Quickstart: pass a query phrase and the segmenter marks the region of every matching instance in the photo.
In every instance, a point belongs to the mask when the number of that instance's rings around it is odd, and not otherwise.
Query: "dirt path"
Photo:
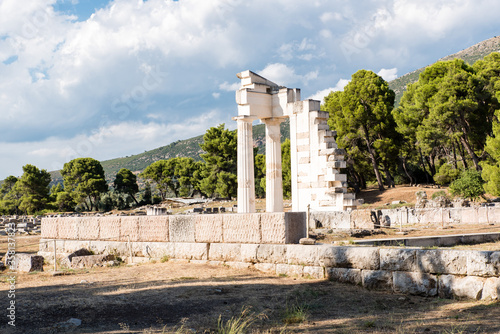
[[[401,295],[365,290],[360,287],[321,280],[311,280],[271,276],[251,270],[237,270],[222,266],[215,266],[170,261],[165,263],[151,263],[139,265],[76,271],[69,275],[52,277],[48,272],[18,275],[16,289],[17,331],[13,331],[3,323],[0,328],[1,333],[55,333],[53,325],[74,318],[82,319],[82,325],[71,333],[171,333],[210,333],[216,331],[219,315],[223,321],[239,316],[244,307],[250,307],[251,312],[264,315],[251,324],[252,331],[258,333],[357,333],[361,332],[378,333],[500,333],[500,303],[467,301],[457,301]],[[5,297],[7,288],[6,276],[2,274],[1,295]],[[7,298],[2,298],[1,309],[5,310]],[[300,322],[302,314],[306,315],[304,321]]]

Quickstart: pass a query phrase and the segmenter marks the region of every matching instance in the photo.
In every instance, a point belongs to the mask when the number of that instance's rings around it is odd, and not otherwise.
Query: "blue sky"
[[[30,163],[47,170],[61,169],[65,162],[77,157],[88,157],[103,160],[135,154],[204,133],[207,128],[223,123],[234,129],[232,118],[237,112],[234,93],[238,86],[236,73],[250,69],[277,83],[302,90],[302,97],[320,99],[332,89],[341,89],[358,69],[371,70],[390,80],[500,33],[500,2],[492,0],[460,0],[450,1],[428,0],[356,1],[330,0],[209,0],[114,0],[32,0],[21,3],[17,0],[1,0],[0,8],[0,180],[9,175],[21,176],[23,165]]]

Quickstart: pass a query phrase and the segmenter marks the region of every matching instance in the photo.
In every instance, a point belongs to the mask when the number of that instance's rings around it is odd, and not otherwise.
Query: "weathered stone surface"
[[[276,266],[276,274],[279,275],[284,275],[294,277],[302,277],[304,272],[304,266],[298,265],[278,264]]]
[[[362,286],[368,289],[379,290],[392,290],[393,276],[391,271],[373,270],[362,270]]]
[[[97,240],[99,237],[99,217],[82,217],[77,220],[75,224],[76,224],[78,238],[76,239],[83,240]]]
[[[43,267],[44,257],[39,255],[35,255],[22,253],[16,253],[14,257],[14,266],[16,270],[20,272],[24,272],[43,271]]]
[[[257,261],[261,263],[286,263],[286,252],[288,246],[284,245],[261,244],[257,250]]]
[[[497,274],[498,275],[500,276],[500,251],[495,251],[490,254],[490,262],[493,266],[494,267]]]
[[[417,261],[416,260],[416,249],[388,249],[380,248],[380,270],[405,271],[418,271]]]
[[[321,279],[325,278],[325,271],[323,267],[317,266],[305,266],[304,269],[304,277],[316,279]]]
[[[379,269],[380,261],[378,248],[366,247],[346,247],[324,246],[320,246],[320,261],[322,266],[329,267],[351,268],[375,270]]]
[[[481,299],[486,300],[498,300],[500,295],[500,278],[498,277],[493,277],[486,279],[484,285],[481,297]]]
[[[300,239],[306,237],[306,212],[285,212],[285,224],[286,230],[285,243],[290,244],[294,244],[298,243]]]
[[[210,244],[209,253],[209,260],[216,261],[224,261],[241,262],[241,244],[230,244],[214,243]]]
[[[169,216],[165,215],[159,216],[143,216],[139,217],[138,222],[138,226],[139,234],[138,241],[149,242],[169,242]]]
[[[442,274],[458,274],[463,275],[467,274],[467,261],[468,251],[448,250],[417,250],[417,263],[420,271],[429,273]]]
[[[327,278],[333,281],[337,281],[343,283],[348,283],[358,285],[362,285],[362,280],[361,269],[336,268],[332,268],[328,267],[325,269]]]
[[[261,243],[280,244],[284,244],[286,241],[285,212],[276,212],[274,213],[266,213],[260,214],[260,221],[262,237],[261,238]]]
[[[128,241],[130,240],[132,242],[139,241],[139,225],[138,220],[140,219],[136,216],[125,216],[121,217],[121,226],[120,241]]]
[[[164,242],[138,242],[136,243],[132,243],[132,247],[133,253],[137,255],[140,254],[145,257],[151,258],[160,259],[164,258],[171,259],[175,256],[174,247],[174,243]],[[124,254],[122,255],[129,256]]]
[[[96,254],[110,254],[118,256],[123,256],[121,257],[129,256],[129,246],[128,242],[110,241],[93,241],[89,243],[85,246],[82,243],[78,244],[71,242],[66,241],[65,245],[67,250],[71,249],[73,251],[78,246],[88,248]]]
[[[260,245],[256,244],[242,244],[240,245],[241,253],[241,258],[243,262],[256,263],[257,261],[257,251]]]
[[[439,282],[438,293],[441,298],[457,298],[480,299],[482,294],[483,287],[486,279],[478,277],[472,276],[460,277],[452,275],[443,275],[439,277]]]
[[[497,267],[496,269],[494,263],[491,262],[490,257],[492,252],[484,251],[469,251],[467,258],[467,276],[494,276],[498,274]]]
[[[61,218],[57,220],[58,226],[58,238],[61,239],[68,239],[77,240],[78,238],[77,223],[79,219],[79,218]]]
[[[223,240],[227,243],[261,243],[260,214],[227,214],[223,216]]]
[[[208,243],[175,243],[174,248],[174,257],[177,259],[188,259],[188,260],[192,259],[199,260],[208,260]]]
[[[57,218],[42,218],[41,235],[42,238],[53,239],[57,239],[58,237],[58,227],[59,223]]]
[[[321,226],[314,226],[314,228],[320,228],[318,227],[337,229],[350,229],[351,225],[350,220],[351,212],[347,211],[312,211],[310,217],[311,222],[316,222],[316,224],[321,224]]]
[[[232,268],[241,269],[248,269],[252,267],[253,266],[251,263],[241,262],[236,262],[228,261],[224,263]]]
[[[320,248],[318,246],[302,245],[286,245],[286,251],[287,263],[290,264],[304,265],[315,266],[320,266],[319,256],[319,252]]]
[[[373,229],[374,227],[374,223],[371,218],[371,210],[353,210],[351,213],[350,217],[351,221],[351,226],[349,226],[353,229]]]
[[[171,242],[195,243],[195,224],[197,217],[188,215],[183,216],[179,215],[169,217],[169,237]]]
[[[74,268],[91,268],[95,266],[103,266],[107,263],[106,262],[114,260],[114,255],[107,255],[102,254],[98,255],[78,256],[73,257],[71,260],[71,267]]]
[[[255,263],[254,266],[256,269],[263,272],[276,273],[276,264],[268,263]]]
[[[195,238],[196,242],[201,242],[218,243],[223,242],[223,231],[222,229],[223,225],[222,221],[223,219],[222,215],[198,215],[195,225]]]
[[[101,240],[120,241],[121,227],[121,217],[117,216],[112,216],[108,217],[100,217],[99,220],[100,231],[99,238]]]
[[[68,267],[72,266],[71,265],[72,257],[93,255],[93,252],[85,248],[82,248],[70,254],[61,260],[61,265]]]
[[[393,271],[393,283],[394,291],[407,294],[429,296],[433,296],[437,295],[438,285],[437,277],[435,275],[431,275],[419,272],[411,272]]]

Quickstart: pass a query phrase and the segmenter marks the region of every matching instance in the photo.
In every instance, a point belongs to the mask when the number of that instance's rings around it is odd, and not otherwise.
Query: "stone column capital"
[[[258,119],[257,117],[253,116],[246,116],[242,115],[244,116],[236,116],[232,118],[232,120],[237,121],[249,122],[249,123],[253,122],[253,121]]]
[[[286,120],[287,117],[271,117],[269,118],[264,118],[260,119],[261,122],[267,125],[277,125],[281,123]]]

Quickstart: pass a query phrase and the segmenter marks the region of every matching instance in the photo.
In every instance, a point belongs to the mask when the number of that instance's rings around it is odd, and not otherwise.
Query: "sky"
[[[500,2],[495,0],[364,0],[356,1],[334,0],[113,0],[0,0],[0,178],[22,175],[22,165],[31,164],[49,171],[61,169],[66,162],[78,157],[91,157],[101,161],[136,154],[204,133],[208,128],[223,123],[232,130],[237,126],[231,118],[237,115],[235,92],[239,85],[236,74],[249,69],[283,86],[301,89],[302,98],[321,99],[332,90],[341,90],[355,72],[361,69],[372,70],[388,81],[496,35],[500,33]]]

